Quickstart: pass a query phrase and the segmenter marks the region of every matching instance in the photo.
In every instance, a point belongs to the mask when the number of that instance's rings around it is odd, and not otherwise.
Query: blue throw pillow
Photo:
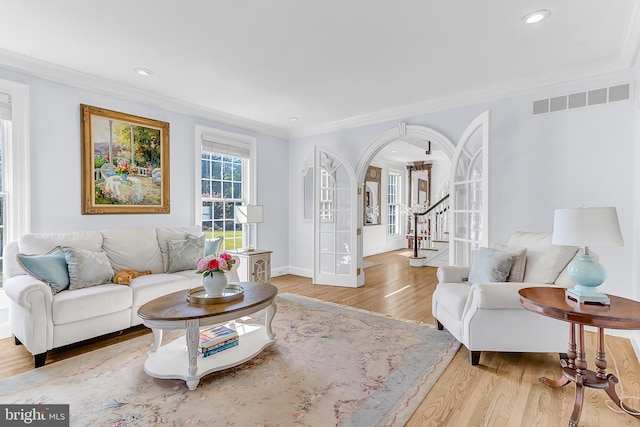
[[[68,267],[69,277],[69,290],[80,289],[103,284],[110,283],[114,275],[112,267],[107,257],[106,253],[70,248],[72,247],[60,247],[64,253]]]
[[[185,240],[168,240],[168,249],[169,253],[168,262],[168,269],[167,273],[172,273],[180,271],[196,269],[196,265],[198,260],[203,257],[205,246],[205,236],[204,234],[198,237],[190,236]]]
[[[18,261],[28,274],[46,283],[50,286],[55,294],[69,287],[70,282],[66,259],[64,253],[60,247],[56,247],[44,255],[35,255],[17,254]]]
[[[205,245],[204,256],[207,257],[211,255],[213,255],[217,256],[219,253],[223,237],[221,236],[220,236],[213,239],[205,241]]]
[[[468,279],[471,284],[493,282],[504,282],[508,276],[512,267],[516,254],[508,252],[486,248],[480,248],[474,251]]]

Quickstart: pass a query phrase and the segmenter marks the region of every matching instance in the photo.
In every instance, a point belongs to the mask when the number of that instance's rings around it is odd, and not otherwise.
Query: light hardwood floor
[[[557,389],[548,388],[537,381],[540,376],[554,378],[562,376],[557,354],[541,353],[526,353],[522,354],[483,352],[478,366],[470,366],[467,351],[463,346],[415,412],[406,426],[446,426],[450,427],[471,426],[566,426],[573,408],[574,384]],[[365,285],[358,289],[312,285],[311,279],[290,275],[275,278],[271,281],[282,292],[295,293],[433,325],[435,321],[431,314],[431,296],[436,285],[435,268],[426,267],[410,268],[408,258],[399,254],[407,250],[393,252],[367,257],[367,261],[382,263],[365,269]],[[607,337],[609,370],[621,380],[617,387],[618,394],[630,397],[640,397],[640,365],[628,340],[614,337]],[[584,406],[580,423],[581,427],[640,426],[640,420],[625,414],[617,413],[607,408],[607,396],[602,390],[586,389]],[[15,346],[12,339],[0,340],[0,378],[4,378],[32,369],[32,359],[22,346]],[[112,343],[149,333],[146,328],[138,327],[120,334],[50,352],[47,365]],[[592,368],[595,351],[596,334],[586,333],[589,346],[587,358]],[[630,406],[640,407],[640,399],[625,401]]]

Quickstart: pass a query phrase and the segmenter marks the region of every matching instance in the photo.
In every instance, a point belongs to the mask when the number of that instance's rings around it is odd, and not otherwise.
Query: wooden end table
[[[244,295],[242,299],[219,304],[194,304],[187,302],[187,290],[180,291],[157,298],[141,306],[137,312],[146,326],[152,328],[154,340],[144,366],[145,372],[152,377],[167,379],[174,378],[185,380],[189,389],[194,391],[202,377],[210,373],[238,365],[254,357],[277,340],[271,328],[271,324],[277,309],[275,300],[278,290],[272,284],[251,282],[234,283],[243,287]],[[197,356],[199,327],[232,321],[266,308],[265,325],[238,323],[233,325],[240,337],[237,346],[204,358]],[[162,346],[162,337],[164,329],[186,329],[186,337],[181,337],[170,343]]]
[[[588,304],[580,304],[565,297],[565,288],[543,287],[532,287],[519,290],[521,306],[531,311],[570,323],[567,360],[560,360],[564,376],[556,381],[541,376],[540,381],[549,387],[561,387],[572,381],[577,385],[573,412],[568,425],[574,427],[578,425],[583,403],[584,387],[604,390],[616,405],[628,413],[637,411],[628,407],[622,407],[621,402],[615,390],[615,384],[619,382],[615,375],[606,373],[607,364],[605,356],[605,328],[629,330],[640,329],[640,302],[610,295],[610,305]],[[588,370],[584,342],[584,325],[598,327],[598,346],[595,357],[596,371]],[[576,346],[576,325],[578,332],[578,340]],[[631,415],[640,419],[640,415]]]

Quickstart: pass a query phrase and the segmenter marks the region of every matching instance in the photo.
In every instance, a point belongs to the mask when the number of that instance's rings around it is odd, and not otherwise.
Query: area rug
[[[143,365],[152,337],[147,335],[65,360],[0,381],[0,402],[27,404],[69,404],[71,426],[397,426],[403,426],[456,353],[459,345],[449,333],[418,323],[398,320],[364,311],[291,294],[282,294],[277,297],[277,312],[272,327],[278,337],[277,342],[250,361],[236,367],[204,377],[195,391],[189,391],[184,381],[151,378],[143,372]]]
[[[414,253],[413,251],[405,251],[403,252],[399,252],[398,255],[408,257],[413,257]]]

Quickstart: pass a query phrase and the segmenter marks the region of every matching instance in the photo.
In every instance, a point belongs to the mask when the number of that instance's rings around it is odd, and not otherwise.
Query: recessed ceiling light
[[[297,117],[290,117],[288,120],[291,122],[295,122],[300,119]]]
[[[549,10],[543,9],[545,10],[539,10],[528,14],[522,18],[522,21],[527,22],[525,23],[532,24],[537,23],[543,20],[548,17],[551,13]]]
[[[151,70],[143,68],[135,68],[134,71],[143,76],[150,76],[154,73]]]

